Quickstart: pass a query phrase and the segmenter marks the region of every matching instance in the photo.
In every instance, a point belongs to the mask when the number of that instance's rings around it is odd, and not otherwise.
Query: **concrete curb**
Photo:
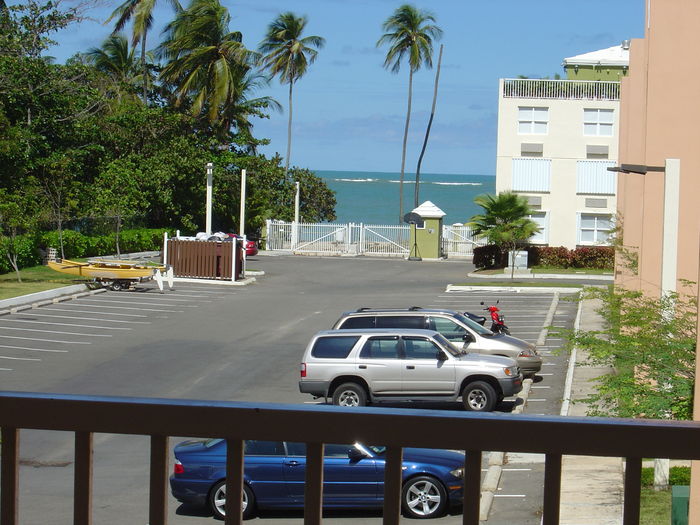
[[[446,292],[477,291],[481,291],[525,293],[570,293],[568,294],[578,293],[585,285],[581,284],[581,288],[577,287],[548,287],[544,286],[530,287],[504,286],[480,286],[456,285],[448,284],[446,288]]]
[[[614,275],[610,274],[556,274],[558,273],[551,274],[517,273],[513,276],[517,278],[536,279],[557,279],[580,280],[605,280],[614,281]],[[485,274],[470,273],[466,275],[471,278],[486,279],[511,279],[510,273],[502,273],[483,275]]]

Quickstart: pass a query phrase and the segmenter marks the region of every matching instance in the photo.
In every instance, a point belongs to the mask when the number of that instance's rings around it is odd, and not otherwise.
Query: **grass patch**
[[[655,491],[651,488],[641,488],[640,515],[640,524],[645,525],[668,525],[671,521],[671,498],[672,500],[671,490],[659,491]]]
[[[68,275],[52,270],[47,266],[40,265],[33,267],[25,268],[20,271],[22,282],[17,282],[17,277],[15,272],[0,274],[0,300],[57,288],[65,286],[87,282],[85,279],[78,279],[72,278]]]

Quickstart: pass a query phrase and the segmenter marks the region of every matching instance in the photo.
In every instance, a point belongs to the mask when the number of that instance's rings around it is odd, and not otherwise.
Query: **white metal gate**
[[[485,242],[479,240],[474,237],[472,229],[464,225],[443,225],[442,248],[443,253],[448,257],[462,257],[469,258],[473,257],[473,251],[474,247],[484,245]]]
[[[266,249],[272,251],[288,251],[293,253],[313,255],[354,255],[408,257],[410,250],[410,225],[367,225],[360,223],[335,224],[319,223],[293,223],[267,220]],[[449,257],[473,257],[473,247],[484,244],[473,237],[472,229],[462,225],[443,225],[442,253]]]

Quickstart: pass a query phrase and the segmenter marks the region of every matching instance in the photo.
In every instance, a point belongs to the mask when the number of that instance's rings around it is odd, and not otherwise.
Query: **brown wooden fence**
[[[173,267],[174,277],[231,280],[238,280],[244,277],[242,242],[238,241],[231,242],[201,241],[174,239],[167,239],[167,263]]]

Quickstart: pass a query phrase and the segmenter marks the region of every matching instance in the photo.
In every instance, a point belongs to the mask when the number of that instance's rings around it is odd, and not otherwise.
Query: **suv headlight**
[[[450,474],[455,477],[461,479],[463,479],[464,475],[464,468],[460,468],[450,471]]]
[[[518,375],[518,367],[516,366],[511,366],[513,367],[508,367],[504,368],[504,372],[506,376],[513,377],[514,377]]]

